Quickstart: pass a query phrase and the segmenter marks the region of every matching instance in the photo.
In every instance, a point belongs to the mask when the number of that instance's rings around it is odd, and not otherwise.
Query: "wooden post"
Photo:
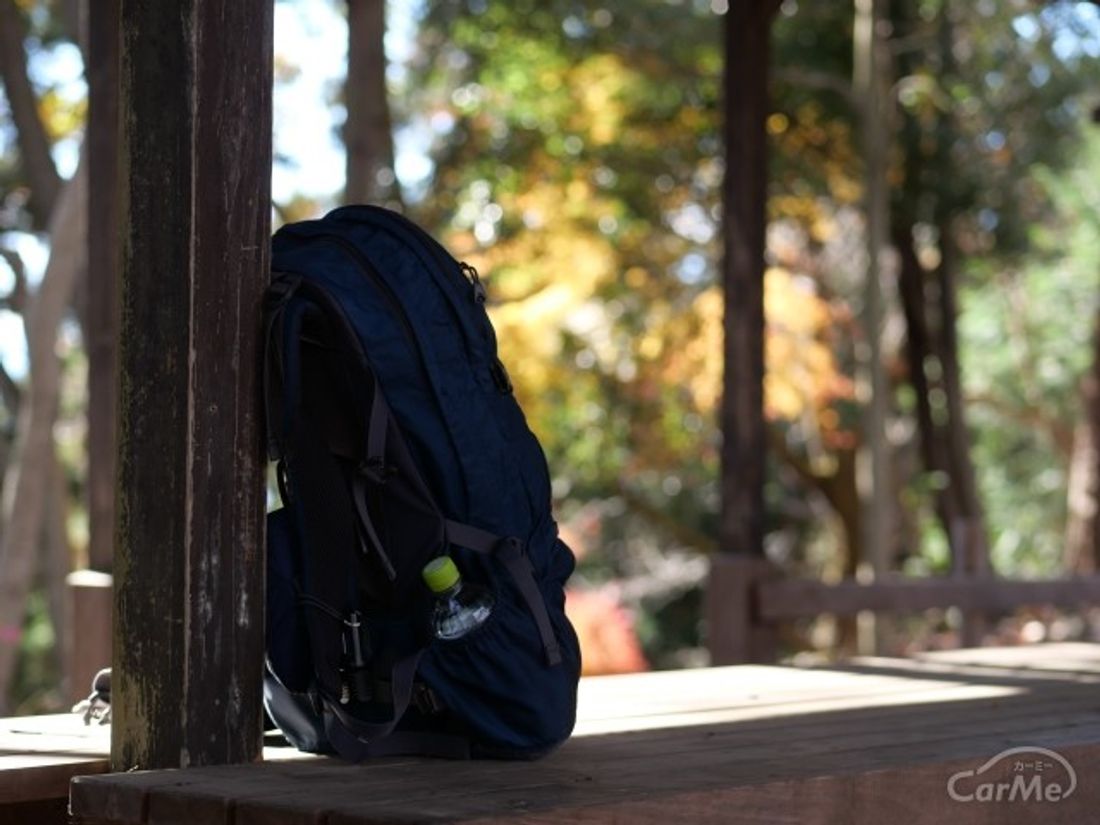
[[[112,767],[118,770],[252,761],[261,755],[261,714],[264,467],[259,410],[260,303],[269,261],[273,5],[270,0],[180,0],[174,3],[121,0],[122,218],[122,275],[119,488],[115,583]]]
[[[777,647],[777,625],[773,622],[765,622],[760,615],[761,585],[776,577],[777,573],[766,559],[748,554],[717,553],[713,555],[704,602],[704,614],[707,631],[707,642],[712,665],[724,665],[753,662],[770,663],[775,660]]]
[[[723,277],[725,290],[723,395],[719,424],[723,435],[721,480],[722,508],[719,534],[721,553],[760,558],[763,553],[766,431],[763,410],[764,342],[764,272],[767,147],[765,123],[768,112],[768,87],[771,21],[778,6],[777,0],[746,0],[730,4],[725,23],[725,111],[726,169],[723,187],[725,252]],[[710,615],[709,639],[714,660],[734,663],[747,648],[729,639],[747,639],[751,628],[735,626],[749,615],[743,611],[721,611]],[[721,586],[718,572],[752,568],[750,562],[740,563],[719,556],[713,560],[709,590],[714,591]]]
[[[88,565],[91,569],[109,572],[114,552],[117,395],[119,236],[118,160],[119,146],[119,0],[98,0],[88,8],[88,57],[89,109],[86,141],[89,165],[88,214],[88,302],[85,334],[88,357],[88,508],[90,532]]]
[[[857,381],[863,407],[862,419],[862,442],[857,461],[857,479],[864,521],[862,545],[868,557],[859,561],[868,565],[877,580],[886,576],[893,562],[894,485],[891,470],[891,448],[886,436],[886,423],[890,410],[889,393],[882,353],[882,330],[885,311],[881,287],[882,253],[888,242],[889,191],[887,187],[888,155],[890,121],[885,102],[888,98],[883,89],[888,65],[880,32],[884,5],[882,0],[856,0],[853,39],[853,89],[860,106],[865,191],[864,196],[866,251],[862,320],[866,340],[857,345]],[[884,622],[874,615],[870,634],[860,640],[861,653],[881,653],[886,641]]]
[[[954,574],[964,580],[980,580],[988,578],[991,572],[988,562],[988,555],[983,552],[984,542],[983,526],[972,519],[959,517],[952,525],[953,540],[951,545],[957,549],[957,554],[954,559]],[[988,629],[987,615],[980,609],[969,609],[963,604],[962,619],[959,637],[960,647],[982,647],[984,637]]]
[[[763,491],[766,441],[763,406],[764,340],[764,310],[763,299],[767,152],[765,122],[768,111],[767,79],[769,74],[771,17],[775,7],[770,0],[748,0],[731,4],[726,16],[726,67],[725,72],[727,165],[723,190],[725,247],[724,262],[725,309],[724,324],[724,389],[721,412],[722,448],[722,512],[719,543],[723,552],[763,554]]]
[[[90,570],[81,570],[70,573],[65,580],[68,602],[67,611],[74,634],[66,646],[69,700],[75,702],[88,696],[95,673],[111,664],[112,636],[111,616],[112,610],[112,579],[109,574]]]
[[[89,534],[87,569],[75,572],[66,579],[69,630],[65,640],[67,690],[74,701],[88,695],[94,673],[112,662],[112,597],[110,574],[114,552],[117,437],[119,224],[118,167],[119,141],[119,0],[100,0],[87,10],[87,65],[89,107],[85,149],[88,159],[87,306],[84,331],[88,358],[88,498]]]

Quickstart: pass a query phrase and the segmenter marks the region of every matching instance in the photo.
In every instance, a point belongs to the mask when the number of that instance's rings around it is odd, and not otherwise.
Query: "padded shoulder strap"
[[[325,693],[339,696],[341,688],[338,675],[343,653],[341,617],[349,610],[354,592],[354,580],[349,578],[349,571],[354,570],[354,549],[356,544],[351,503],[345,489],[339,468],[316,427],[305,419],[302,404],[301,330],[304,316],[310,306],[304,302],[293,301],[284,306],[279,324],[281,335],[282,392],[279,429],[275,437],[290,468],[293,481],[286,504],[298,512],[305,538],[303,589],[312,606],[305,613],[316,677]]]
[[[283,345],[282,326],[286,305],[297,288],[300,278],[278,273],[264,294],[264,357],[262,375],[267,449],[269,460],[277,461],[282,459],[281,432],[282,427],[280,409],[283,392]]]

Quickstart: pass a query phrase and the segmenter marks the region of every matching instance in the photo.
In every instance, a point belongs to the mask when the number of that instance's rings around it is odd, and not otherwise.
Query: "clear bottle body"
[[[468,584],[459,579],[452,587],[437,594],[432,623],[435,637],[442,640],[452,640],[462,638],[487,621],[492,612],[494,601],[492,594],[484,588]]]

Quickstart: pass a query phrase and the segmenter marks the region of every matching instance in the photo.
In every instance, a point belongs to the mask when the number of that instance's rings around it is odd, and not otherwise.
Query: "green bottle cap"
[[[452,559],[443,555],[432,560],[422,569],[422,577],[430,589],[435,593],[442,593],[451,588],[460,580],[460,574]]]

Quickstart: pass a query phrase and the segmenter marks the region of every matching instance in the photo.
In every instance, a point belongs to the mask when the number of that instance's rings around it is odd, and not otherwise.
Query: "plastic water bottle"
[[[490,617],[494,604],[493,596],[487,589],[463,582],[460,574],[452,559],[445,556],[434,559],[423,568],[422,577],[437,599],[433,615],[433,634],[441,640],[451,640],[463,637],[482,624]]]

